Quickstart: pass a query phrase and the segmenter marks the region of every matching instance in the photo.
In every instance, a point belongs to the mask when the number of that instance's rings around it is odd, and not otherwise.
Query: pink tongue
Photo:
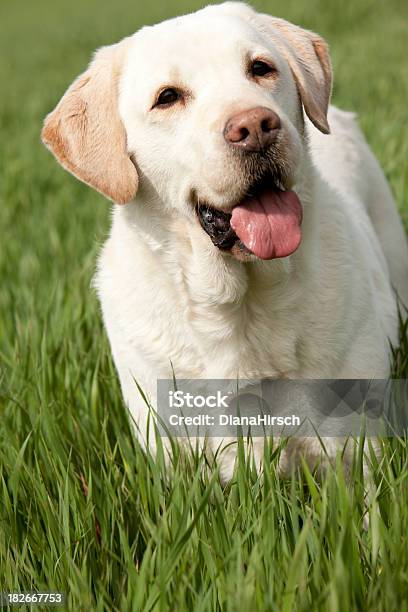
[[[258,257],[264,259],[281,258],[289,255],[297,249],[301,241],[302,206],[295,192],[291,191],[265,190],[253,197],[248,197],[233,209],[230,223],[236,234],[248,249]]]

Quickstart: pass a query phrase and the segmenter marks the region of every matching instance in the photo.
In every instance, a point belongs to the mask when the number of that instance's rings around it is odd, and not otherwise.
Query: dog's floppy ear
[[[281,19],[264,14],[257,14],[259,26],[267,35],[271,36],[287,60],[294,76],[306,114],[315,126],[322,132],[328,134],[330,130],[327,118],[327,113],[331,95],[332,85],[332,67],[328,47],[325,41],[318,35],[313,32],[301,28]]]
[[[137,191],[138,181],[137,171],[127,151],[125,130],[118,113],[118,84],[127,40],[98,50],[87,71],[78,77],[69,88],[53,111],[46,117],[42,131],[42,140],[55,156],[61,165],[77,177],[116,203],[126,203],[133,199]]]

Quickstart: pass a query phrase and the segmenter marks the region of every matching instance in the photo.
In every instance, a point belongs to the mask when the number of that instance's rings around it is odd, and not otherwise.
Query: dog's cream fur
[[[306,378],[358,378],[387,377],[390,364],[389,343],[397,341],[397,312],[395,292],[408,304],[408,247],[389,187],[351,114],[332,108],[327,112],[331,88],[331,68],[327,47],[321,37],[280,20],[256,13],[245,5],[230,2],[146,28],[114,46],[99,51],[86,73],[74,83],[45,123],[42,137],[62,164],[77,176],[123,206],[114,205],[112,230],[100,256],[96,282],[104,319],[127,405],[143,437],[148,410],[135,384],[136,380],[154,404],[158,377],[201,378],[271,377]],[[250,183],[222,138],[222,128],[231,114],[257,106],[267,106],[281,117],[285,163],[304,210],[301,247],[289,257],[265,262],[252,258],[242,262],[216,248],[198,224],[191,194],[220,207],[229,207],[241,197]],[[272,59],[280,74],[277,81],[253,82],[244,69],[248,56]],[[175,85],[186,90],[186,101],[167,109],[152,108],[158,89]],[[301,453],[312,461],[317,453],[318,440],[293,440],[282,460],[284,469]],[[226,470],[230,470],[235,454],[229,451]]]

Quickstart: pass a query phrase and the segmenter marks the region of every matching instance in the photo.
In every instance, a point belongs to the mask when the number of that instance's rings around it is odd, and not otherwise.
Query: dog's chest
[[[308,326],[303,319],[299,300],[305,307],[305,298],[296,279],[272,283],[268,278],[254,281],[249,276],[225,275],[223,282],[217,282],[221,275],[214,276],[206,283],[204,273],[196,266],[193,274],[167,275],[144,259],[145,278],[131,273],[130,258],[121,257],[121,268],[116,263],[111,250],[105,248],[98,283],[105,319],[115,358],[120,367],[130,371],[139,379],[155,379],[159,377],[172,377],[173,371],[177,378],[246,378],[296,376],[301,375],[302,364],[311,360],[310,350],[306,351]]]
[[[290,308],[282,309],[272,308],[268,300],[259,300],[253,303],[250,300],[240,304],[202,305],[191,304],[188,308],[179,313],[180,317],[173,329],[163,326],[163,335],[169,335],[167,344],[178,348],[172,360],[178,378],[190,377],[205,378],[234,378],[238,376],[243,378],[288,376],[298,371],[300,366],[298,352],[301,341],[301,334],[290,313]]]
[[[278,323],[270,321],[266,318],[262,325],[251,323],[247,321],[235,321],[234,324],[226,323],[225,327],[220,324],[207,335],[197,334],[198,343],[201,347],[200,356],[205,372],[205,377],[212,378],[234,378],[238,376],[242,378],[275,377],[286,376],[298,369],[297,347],[298,339],[294,330],[281,324],[279,328],[274,326]]]

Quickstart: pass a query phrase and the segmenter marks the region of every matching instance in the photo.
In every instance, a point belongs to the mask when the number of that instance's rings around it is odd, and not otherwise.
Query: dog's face
[[[289,255],[300,243],[301,205],[292,189],[304,147],[302,106],[318,130],[328,132],[326,115],[331,91],[331,67],[326,45],[318,36],[281,20],[258,14],[244,4],[226,3],[140,30],[117,45],[100,50],[87,72],[74,82],[53,113],[47,117],[42,138],[66,168],[116,202],[123,203],[134,199],[138,186],[145,199],[162,207],[165,214],[182,216],[188,223],[199,223],[217,247],[242,259],[250,252],[265,259]]]

